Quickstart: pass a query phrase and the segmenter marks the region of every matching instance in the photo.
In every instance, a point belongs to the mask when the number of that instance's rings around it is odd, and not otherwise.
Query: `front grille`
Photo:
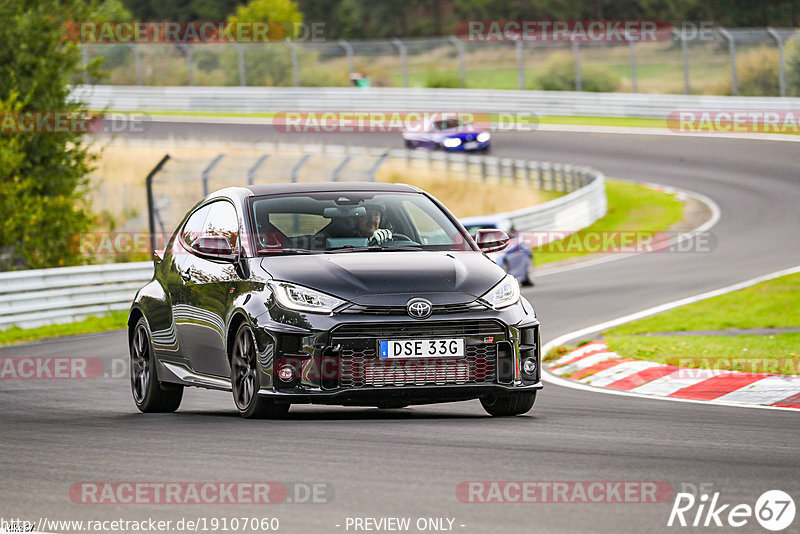
[[[485,337],[504,336],[504,327],[493,321],[464,321],[457,323],[414,323],[375,325],[344,325],[336,329],[332,337],[332,343],[341,345],[339,356],[339,386],[343,388],[476,384],[494,383],[496,379],[497,350],[495,343],[485,343]],[[377,356],[377,339],[411,337],[418,338],[460,336],[466,337],[465,358],[438,358],[382,359]]]
[[[353,305],[341,311],[341,313],[363,314],[370,315],[377,315],[408,316],[407,306],[382,306],[360,305]],[[436,305],[432,306],[432,315],[438,315],[473,312],[487,309],[487,307],[477,302],[470,302],[472,303],[458,304]]]

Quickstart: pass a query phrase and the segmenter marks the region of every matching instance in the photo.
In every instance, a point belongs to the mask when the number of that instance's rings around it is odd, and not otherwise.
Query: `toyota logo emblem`
[[[428,300],[420,298],[411,299],[407,304],[407,312],[410,317],[417,319],[424,319],[428,317],[432,314],[432,305]]]

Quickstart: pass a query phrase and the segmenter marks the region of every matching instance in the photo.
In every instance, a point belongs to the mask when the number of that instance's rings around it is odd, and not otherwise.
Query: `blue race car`
[[[406,148],[410,149],[421,148],[457,152],[478,151],[489,152],[491,143],[491,135],[488,130],[479,128],[472,123],[458,118],[453,114],[432,114],[410,125],[402,133]]]
[[[471,236],[475,238],[478,230],[485,229],[497,229],[505,231],[511,239],[508,246],[504,250],[486,254],[491,259],[519,281],[523,286],[533,286],[535,282],[535,272],[532,254],[532,250],[521,239],[520,233],[514,230],[509,220],[489,217],[470,217],[459,220]]]

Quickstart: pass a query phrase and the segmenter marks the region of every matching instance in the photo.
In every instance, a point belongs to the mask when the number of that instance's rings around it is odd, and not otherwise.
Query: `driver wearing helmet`
[[[385,209],[382,205],[374,203],[363,204],[367,214],[356,216],[356,225],[358,233],[362,237],[369,238],[369,243],[379,245],[392,239],[392,234],[391,230],[384,228],[380,228],[381,224],[385,219]]]

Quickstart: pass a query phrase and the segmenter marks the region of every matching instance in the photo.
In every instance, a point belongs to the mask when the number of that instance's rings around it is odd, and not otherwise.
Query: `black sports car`
[[[479,399],[489,415],[517,415],[530,411],[540,388],[539,322],[530,303],[520,295],[518,282],[484,254],[507,246],[508,236],[500,230],[480,230],[474,241],[451,213],[433,197],[413,186],[374,183],[304,183],[229,188],[212,193],[188,213],[163,251],[155,252],[155,277],[136,293],[128,321],[131,359],[131,386],[136,405],[142,412],[168,412],[178,409],[185,385],[232,391],[237,410],[245,417],[281,417],[294,402],[395,408],[409,405]]]

